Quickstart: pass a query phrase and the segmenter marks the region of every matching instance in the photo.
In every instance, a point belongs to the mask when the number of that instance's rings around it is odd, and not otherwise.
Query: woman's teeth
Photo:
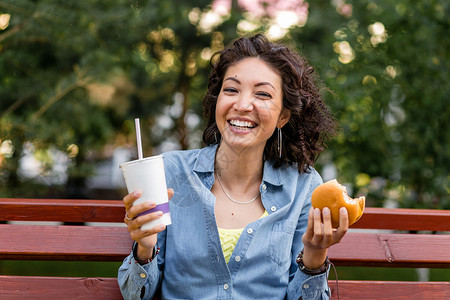
[[[251,122],[235,120],[231,120],[230,123],[233,126],[238,128],[239,129],[250,129],[256,127],[256,125],[255,124]]]

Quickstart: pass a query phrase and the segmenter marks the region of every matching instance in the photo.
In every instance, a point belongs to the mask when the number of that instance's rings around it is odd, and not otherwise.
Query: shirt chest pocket
[[[282,220],[273,224],[272,230],[270,234],[270,239],[268,253],[268,257],[280,266],[291,263],[291,252],[293,240],[293,236],[295,232],[297,223],[292,220]]]

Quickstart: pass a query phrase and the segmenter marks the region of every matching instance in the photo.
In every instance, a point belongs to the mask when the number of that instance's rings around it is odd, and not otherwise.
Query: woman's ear
[[[289,120],[291,115],[291,111],[287,109],[283,109],[280,114],[279,119],[277,125],[278,128],[282,128]]]

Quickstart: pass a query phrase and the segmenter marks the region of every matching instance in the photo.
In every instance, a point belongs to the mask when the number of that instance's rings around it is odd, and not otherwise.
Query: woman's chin
[[[222,143],[226,143],[227,146],[232,150],[237,153],[242,153],[245,151],[250,151],[255,154],[258,152],[258,144],[254,141],[253,137],[249,136],[241,137],[243,136],[232,136],[228,138],[223,138]],[[264,144],[262,144],[261,148],[264,149]]]

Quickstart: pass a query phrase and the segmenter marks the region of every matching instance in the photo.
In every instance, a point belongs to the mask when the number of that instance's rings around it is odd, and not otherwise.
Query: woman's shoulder
[[[297,164],[292,164],[285,167],[285,171],[284,177],[293,179],[292,185],[293,183],[297,186],[305,186],[305,187],[309,186],[309,189],[313,189],[319,185],[323,183],[323,179],[317,170],[312,166],[308,167],[307,172],[299,172]]]
[[[178,165],[178,166],[185,165],[190,165],[194,164],[199,159],[203,159],[214,158],[215,148],[211,146],[208,146],[204,148],[185,150],[175,150],[163,153],[164,160],[165,164]]]
[[[275,168],[273,163],[267,162],[265,166],[264,173],[264,177],[267,181],[276,185],[283,185],[288,186],[292,188],[296,188],[300,185],[302,186],[309,185],[315,187],[322,183],[322,178],[315,168],[311,166],[308,168],[307,172],[299,172],[298,164],[294,163],[290,164],[285,164],[279,167]]]
[[[169,164],[174,163],[176,164],[181,162],[185,163],[191,159],[192,157],[196,157],[201,149],[191,149],[189,150],[174,150],[163,153],[164,162]]]
[[[308,167],[306,172],[304,171],[299,171],[299,168],[297,163],[294,162],[289,164],[284,164],[280,167],[278,169],[287,176],[293,176],[295,175],[299,177],[299,178],[303,177],[314,178],[320,177],[320,175],[316,169],[312,166]],[[274,165],[272,162],[272,166]]]
[[[200,151],[202,149],[192,149],[188,150],[173,150],[166,152],[165,152],[162,154],[165,159],[170,159],[183,158],[191,156],[196,153]]]
[[[299,173],[297,168],[296,170],[299,175],[298,180],[302,182],[309,183],[310,187],[310,188],[314,188],[323,183],[322,177],[319,173],[313,166],[309,166],[306,172]]]

